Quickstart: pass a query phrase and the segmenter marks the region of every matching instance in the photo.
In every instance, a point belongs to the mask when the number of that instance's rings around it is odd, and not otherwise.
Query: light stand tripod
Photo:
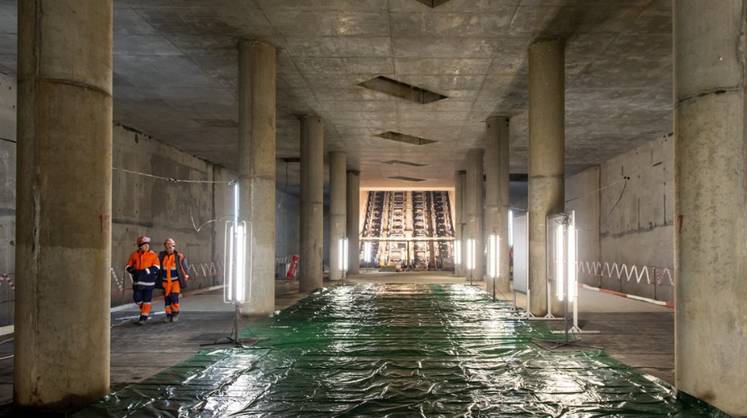
[[[234,303],[234,308],[233,327],[231,335],[223,338],[212,343],[204,343],[199,345],[202,346],[231,345],[238,348],[242,348],[246,347],[246,344],[252,344],[256,342],[256,339],[244,339],[240,338],[239,332],[240,310],[240,303]]]

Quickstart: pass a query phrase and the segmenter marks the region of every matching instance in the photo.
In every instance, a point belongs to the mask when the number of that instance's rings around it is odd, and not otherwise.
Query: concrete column
[[[486,123],[485,180],[485,237],[497,233],[500,237],[500,265],[499,278],[496,283],[497,292],[510,293],[508,226],[509,194],[509,118],[501,116],[489,117]],[[487,292],[492,293],[493,280],[487,280]]]
[[[461,245],[460,252],[462,262],[456,266],[456,270],[455,273],[459,276],[465,276],[466,272],[465,267],[465,239],[466,235],[464,219],[464,196],[466,184],[466,171],[455,171],[455,222],[454,226],[455,230],[455,239],[460,241]]]
[[[324,185],[323,136],[323,124],[321,119],[316,116],[307,115],[301,117],[301,230],[300,291],[309,292],[322,287],[323,281],[322,275],[323,271],[323,189]]]
[[[531,292],[531,312],[535,315],[544,316],[547,312],[547,284],[546,265],[547,261],[546,246],[547,239],[546,228],[546,219],[547,215],[563,211],[564,204],[564,44],[562,40],[537,41],[529,47],[529,191],[528,198],[529,220],[529,284]]]
[[[252,222],[253,233],[253,255],[251,265],[251,279],[246,278],[249,295],[247,302],[240,308],[243,315],[260,315],[271,314],[275,307],[275,224],[276,128],[276,48],[264,42],[244,40],[239,42],[239,158],[240,210],[239,219]]]
[[[350,274],[358,274],[360,265],[360,172],[353,170],[347,171],[347,179],[346,186],[347,190],[346,211],[347,236],[349,241],[349,260],[348,262]]]
[[[330,251],[330,280],[342,280],[342,272],[339,267],[341,262],[340,257],[340,240],[345,238],[346,232],[346,156],[344,152],[329,152],[329,168],[330,202],[329,206],[330,214],[330,241],[329,245]]]
[[[19,406],[60,410],[74,409],[104,396],[109,389],[112,156],[112,0],[38,0],[18,2],[18,100],[16,270],[14,397]]]
[[[723,0],[717,6],[697,0],[674,1],[675,43],[675,210],[676,266],[675,375],[678,389],[704,400],[735,416],[743,415],[747,409],[747,391],[743,388],[747,371],[747,279],[747,226],[745,170],[747,163],[745,137],[745,38],[745,2],[737,0]]]
[[[483,149],[470,149],[467,154],[467,168],[466,172],[464,205],[465,239],[465,244],[467,239],[475,239],[475,268],[472,276],[474,280],[482,280],[484,272],[483,235]],[[469,275],[469,271],[465,271],[465,274]]]

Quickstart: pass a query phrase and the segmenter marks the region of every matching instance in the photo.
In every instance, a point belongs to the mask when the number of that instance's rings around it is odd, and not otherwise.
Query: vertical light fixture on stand
[[[233,183],[234,211],[233,219],[225,222],[224,237],[224,303],[230,303],[234,305],[234,320],[232,336],[227,337],[227,342],[218,342],[204,345],[232,344],[238,346],[242,346],[242,341],[239,336],[240,305],[248,299],[247,289],[251,290],[251,268],[247,265],[253,254],[253,245],[252,224],[239,219],[239,202],[240,192],[238,180]]]
[[[509,248],[513,247],[513,212],[512,210],[508,210],[508,244]]]
[[[564,305],[565,316],[565,326],[563,331],[552,331],[556,333],[564,332],[566,336],[566,344],[569,343],[569,334],[592,333],[599,333],[599,331],[587,331],[580,328],[578,322],[578,291],[577,270],[578,262],[577,258],[578,248],[578,233],[575,222],[575,210],[564,216],[563,223],[558,227],[562,227],[561,232],[556,232],[555,245],[565,249],[564,253],[556,253],[556,259],[555,276],[559,281],[557,294],[558,300],[562,301]],[[569,312],[568,305],[572,305],[572,321],[569,325]],[[557,263],[557,257],[560,257],[561,262]]]
[[[339,254],[340,258],[339,263],[339,269],[341,274],[341,278],[343,283],[344,284],[348,267],[348,238],[343,238],[339,240]]]
[[[456,276],[457,272],[457,266],[460,266],[462,263],[462,255],[461,240],[455,240],[454,243],[454,251],[453,255],[454,263],[454,273]]]
[[[518,317],[525,318],[528,320],[540,320],[544,318],[538,318],[533,315],[531,311],[531,299],[532,301],[531,284],[528,276],[529,268],[529,259],[528,255],[529,249],[529,221],[530,215],[529,211],[525,211],[525,218],[523,234],[525,238],[521,241],[524,245],[522,250],[526,255],[524,258],[524,264],[523,268],[527,275],[526,282],[526,295],[525,299],[526,303],[526,308],[523,312],[518,310],[516,299],[516,287],[513,288],[514,310],[517,314]],[[509,234],[510,232],[510,246],[514,247],[513,236],[513,211],[509,212],[511,219]],[[516,261],[516,252],[513,252],[514,256],[514,261]],[[514,273],[517,266],[514,263]]]
[[[473,285],[473,274],[475,267],[476,257],[475,250],[475,240],[471,238],[466,241],[466,267],[469,273],[470,285]]]
[[[555,266],[554,271],[554,280],[556,284],[556,293],[558,300],[564,300],[564,276],[565,268],[564,270],[565,256],[565,223],[559,223],[555,225],[555,234],[554,247],[555,253],[554,262]],[[549,310],[552,302],[548,299],[548,308]]]
[[[553,282],[555,286],[556,295],[560,296],[564,292],[563,288],[565,243],[564,239],[566,218],[565,214],[548,215],[546,218],[546,235],[548,238],[546,245],[550,243],[549,237],[555,237],[552,241],[552,252],[550,252],[548,247],[546,246],[546,292],[546,298],[547,314],[541,319],[546,320],[557,320],[562,319],[554,316],[552,312],[552,304]],[[551,258],[549,254],[554,254]],[[553,280],[549,280],[552,276]]]
[[[369,241],[365,241],[363,245],[364,247],[364,261],[366,265],[366,267],[370,267],[370,262],[371,264],[373,255],[372,253],[372,243]]]
[[[500,275],[500,236],[496,234],[490,234],[488,241],[488,275],[491,280],[492,278],[492,293],[493,301],[496,301],[496,282]]]

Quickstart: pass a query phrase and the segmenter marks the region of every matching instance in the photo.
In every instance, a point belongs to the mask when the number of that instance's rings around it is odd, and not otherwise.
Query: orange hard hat
[[[146,243],[150,244],[151,240],[150,237],[146,236],[139,236],[137,239],[137,244],[138,246],[142,245]]]

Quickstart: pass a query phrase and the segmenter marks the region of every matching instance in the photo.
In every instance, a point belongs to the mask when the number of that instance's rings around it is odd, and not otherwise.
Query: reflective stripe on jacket
[[[161,281],[178,279],[181,290],[187,287],[185,279],[187,275],[188,266],[185,255],[175,250],[173,254],[169,254],[165,251],[161,251],[158,256],[159,262],[161,269],[159,280]],[[174,261],[178,259],[178,263]]]
[[[127,266],[131,268],[133,276],[133,284],[143,286],[154,286],[157,278],[160,265],[158,257],[154,251],[150,250],[144,252],[139,250],[132,253],[128,261]]]

